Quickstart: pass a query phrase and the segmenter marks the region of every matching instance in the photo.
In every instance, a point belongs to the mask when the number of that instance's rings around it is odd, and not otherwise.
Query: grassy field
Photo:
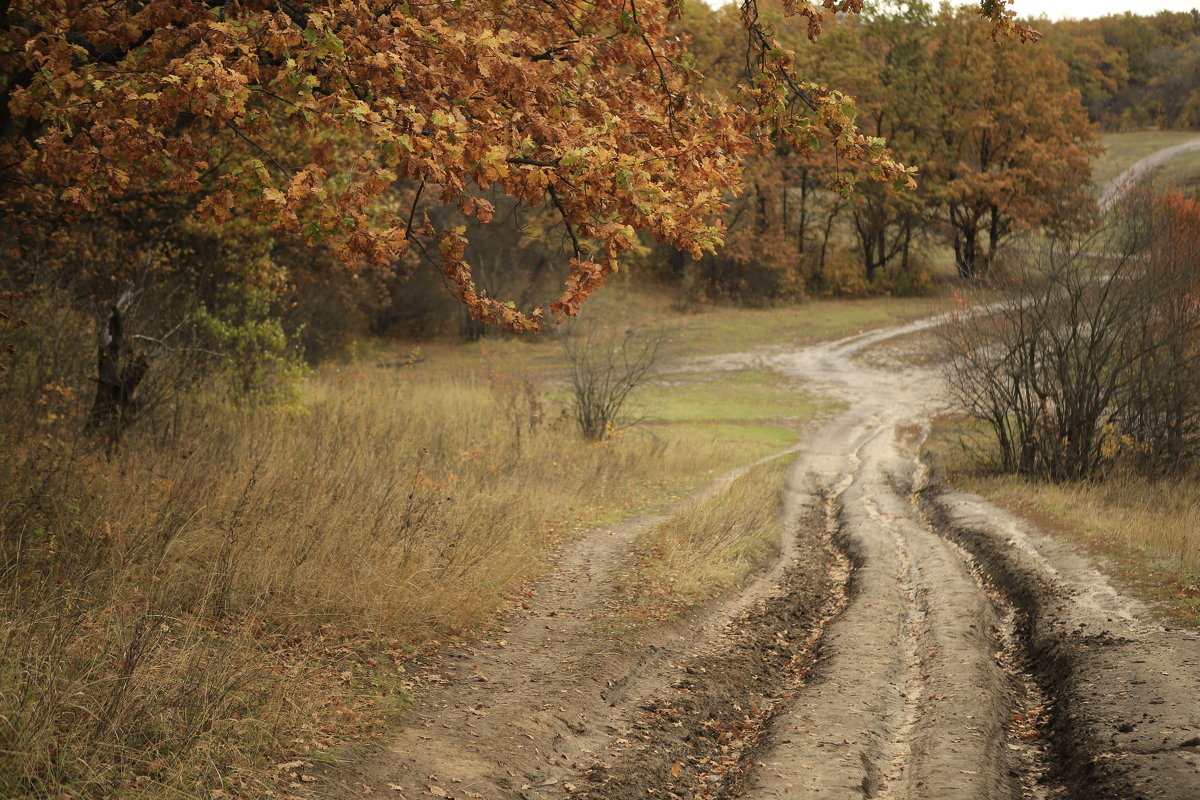
[[[38,396],[0,405],[0,734],[0,795],[13,798],[78,797],[158,798],[212,793],[261,797],[296,758],[322,758],[346,740],[377,730],[410,701],[403,669],[410,657],[480,631],[580,528],[673,503],[730,468],[780,451],[832,406],[760,369],[719,372],[692,362],[710,354],[803,345],[922,317],[940,309],[944,297],[835,300],[756,310],[713,305],[680,312],[664,291],[632,291],[619,282],[598,293],[582,317],[535,340],[491,336],[477,342],[361,342],[347,360],[315,370],[286,405],[242,408],[202,396],[184,423],[135,430],[112,458],[77,437],[90,384],[27,379],[21,384]],[[629,606],[650,617],[667,616],[735,585],[770,551],[776,534],[774,504],[785,465],[776,460],[684,511],[644,539],[629,566]],[[1160,588],[1188,570],[1186,533],[1200,496],[1186,487],[1133,487],[1116,493],[1076,487],[1070,497],[961,473],[982,490],[1082,530],[1121,518],[1126,523],[1085,535],[1158,570]],[[628,416],[603,443],[584,442],[573,424],[562,337],[583,325],[662,337],[660,369],[631,399]],[[95,347],[84,321],[32,321],[31,330],[58,330],[56,359],[86,377]],[[1112,170],[1162,145],[1174,134],[1123,135],[1107,157]],[[1170,516],[1181,532],[1126,543],[1121,536]],[[4,378],[9,391],[23,368],[19,363]]]
[[[42,796],[45,788],[75,796],[159,797],[194,785],[246,791],[270,777],[268,765],[311,755],[381,722],[407,700],[397,662],[486,623],[499,605],[543,567],[547,553],[579,527],[608,514],[659,505],[747,457],[740,443],[689,427],[649,436],[625,433],[599,444],[583,444],[569,421],[524,377],[484,367],[457,377],[350,364],[324,369],[306,384],[300,404],[270,415],[216,408],[168,443],[137,435],[111,460],[52,435],[32,441],[17,424],[5,424],[0,503],[6,572],[0,599],[0,743],[6,754],[0,789],[4,797]]]
[[[940,293],[930,297],[878,297],[826,300],[756,309],[716,303],[688,312],[676,310],[669,289],[630,289],[621,281],[615,281],[590,297],[578,320],[567,319],[560,327],[551,323],[542,341],[499,337],[465,345],[455,342],[421,345],[430,367],[454,370],[458,365],[492,358],[532,368],[556,369],[562,367],[559,351],[543,346],[578,325],[597,324],[662,333],[664,358],[675,359],[717,353],[742,351],[764,346],[798,346],[926,316],[939,308],[943,301]]]
[[[673,503],[728,469],[788,447],[829,406],[761,371],[713,372],[688,366],[690,357],[771,344],[802,344],[923,315],[929,301],[876,299],[761,310],[714,308],[687,314],[671,311],[668,299],[616,287],[589,314],[664,334],[662,370],[630,402],[642,425],[621,424],[603,443],[583,442],[570,415],[563,347],[553,335],[536,342],[499,337],[474,343],[362,343],[348,360],[315,370],[284,407],[239,407],[205,397],[169,434],[156,425],[133,431],[111,458],[77,436],[89,386],[37,380],[15,381],[40,396],[0,407],[0,524],[3,565],[0,597],[0,796],[157,798],[220,792],[262,797],[291,762],[324,757],[341,743],[377,730],[410,701],[403,669],[410,657],[479,631],[583,527]],[[645,541],[645,553],[671,549],[672,561],[655,568],[687,576],[670,602],[691,603],[731,585],[769,551],[777,483],[777,465],[693,508]],[[79,342],[62,344],[64,362],[86,377],[91,341],[85,325],[33,320],[30,329],[79,330]],[[33,366],[17,362],[5,381]],[[746,515],[742,529],[724,523]]]
[[[1154,177],[1156,184],[1162,186],[1171,186],[1191,196],[1200,195],[1200,151],[1186,153],[1171,161],[1157,172]]]
[[[562,346],[556,341],[577,326],[596,325],[615,330],[632,329],[645,335],[661,337],[660,368],[630,400],[628,416],[643,423],[628,432],[629,436],[685,435],[694,440],[736,447],[746,462],[783,448],[795,441],[797,426],[833,407],[803,393],[803,387],[789,386],[772,374],[755,369],[729,372],[699,371],[688,366],[691,358],[720,353],[803,345],[925,317],[944,307],[943,297],[828,300],[778,308],[750,309],[719,305],[685,313],[674,309],[667,293],[631,290],[618,284],[595,293],[580,320],[569,320],[537,341],[500,336],[468,344],[448,342],[424,343],[416,351],[421,360],[416,369],[429,376],[448,376],[501,366],[542,386],[561,414],[570,401]],[[408,346],[365,344],[358,358],[364,364],[403,363],[414,351]]]
[[[1100,186],[1114,178],[1135,162],[1161,149],[1188,141],[1200,135],[1196,132],[1182,131],[1143,131],[1137,132],[1105,134],[1101,139],[1106,151],[1096,160],[1092,177],[1096,185]]]

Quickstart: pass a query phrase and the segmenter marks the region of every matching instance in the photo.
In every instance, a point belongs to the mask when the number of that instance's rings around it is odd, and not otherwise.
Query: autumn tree
[[[1115,94],[1129,83],[1129,54],[1121,48],[1110,45],[1105,39],[1096,20],[1068,20],[1057,23],[1039,23],[1048,30],[1045,42],[1066,65],[1071,86],[1079,90],[1091,120],[1099,121]]]
[[[160,231],[249,220],[261,230],[266,251],[290,236],[327,249],[347,266],[392,266],[414,251],[438,263],[448,286],[474,319],[516,331],[537,330],[545,314],[488,292],[473,266],[470,239],[496,217],[495,193],[521,208],[534,209],[568,241],[566,284],[548,310],[556,317],[573,314],[644,234],[698,258],[722,243],[724,203],[740,191],[744,156],[785,149],[800,161],[822,152],[899,192],[913,189],[915,169],[895,161],[882,139],[859,131],[852,97],[807,78],[804,63],[778,41],[753,0],[743,0],[737,22],[745,71],[736,99],[704,93],[685,41],[667,28],[680,11],[679,0],[603,0],[585,5],[479,0],[414,4],[237,2],[156,0],[135,4],[72,0],[16,0],[0,5],[0,210],[11,255],[24,259],[47,241],[66,242],[77,229],[100,230],[113,215],[143,222],[137,246],[116,245],[101,259],[58,258],[64,274],[92,270],[91,283],[108,287],[92,301],[107,308],[100,322],[97,416],[122,417],[148,368],[142,353],[125,346],[128,293],[122,262],[163,265],[165,275],[188,261],[153,257]],[[860,13],[862,0],[783,3],[783,11],[811,41],[818,38],[830,12]],[[1001,0],[981,0],[992,34],[1031,38]],[[848,191],[856,175],[839,167],[831,178],[838,191]],[[462,221],[429,212],[431,207],[452,207]],[[790,186],[771,201],[791,199]]]
[[[287,374],[296,374],[298,362],[281,317],[283,297],[291,277],[264,226],[242,217],[217,225],[195,221],[186,210],[159,202],[130,200],[75,219],[70,228],[31,229],[10,237],[5,250],[9,260],[0,280],[23,289],[22,317],[31,323],[18,356],[21,366],[4,386],[8,399],[37,399],[46,385],[71,385],[86,375],[64,372],[63,349],[63,338],[86,343],[90,326],[97,342],[91,357],[93,390],[83,427],[112,445],[131,423],[184,402],[198,380],[213,378],[210,387],[239,402],[276,398]],[[28,384],[19,389],[11,382],[18,379]]]
[[[948,238],[959,243],[960,268],[969,273],[981,247],[983,262],[990,258],[991,248],[1020,227],[1076,223],[1089,204],[1084,188],[1073,178],[1088,172],[1086,119],[1055,66],[1059,60],[1043,46],[999,47],[988,41],[988,29],[972,25],[970,10],[934,12],[928,4],[918,0],[823,21],[824,30],[815,44],[804,41],[809,31],[794,18],[764,17],[783,46],[796,49],[796,67],[854,95],[853,122],[868,135],[885,140],[900,160],[921,165],[919,188],[901,193],[867,179],[871,167],[845,162],[834,148],[802,153],[780,138],[747,159],[742,195],[729,200],[727,246],[719,257],[705,259],[706,284],[728,296],[743,299],[822,293],[838,286],[855,290],[914,288],[920,281],[920,251],[940,230],[957,231]],[[737,42],[722,22],[733,10],[691,10],[680,23],[692,38],[692,50],[711,83],[735,87],[748,76]],[[853,280],[828,275],[825,260],[832,239],[857,256],[861,270]],[[1041,95],[1025,113],[1005,108],[1028,103],[1012,93],[1022,80],[1039,75],[1031,87]],[[859,177],[854,193],[838,191],[847,177]],[[1043,123],[1034,118],[1041,113],[1051,118]],[[955,53],[966,61],[951,65]],[[1033,165],[1047,167],[1033,176]]]
[[[521,311],[476,289],[459,229],[433,230],[415,201],[406,211],[394,205],[390,187],[403,177],[434,198],[486,223],[495,211],[471,189],[495,187],[528,206],[552,205],[572,237],[571,276],[551,313],[570,314],[617,266],[617,257],[642,230],[697,256],[719,244],[722,193],[738,188],[740,157],[779,136],[805,155],[826,138],[848,162],[867,162],[873,178],[907,188],[912,174],[888,155],[881,140],[864,136],[854,127],[850,98],[796,75],[794,54],[780,47],[761,22],[756,0],[744,0],[741,13],[753,75],[738,104],[707,98],[692,90],[697,77],[681,41],[665,29],[680,3],[604,0],[584,7],[516,2],[464,2],[375,6],[345,1],[308,6],[257,0],[239,4],[157,0],[138,5],[19,0],[3,5],[0,131],[6,192],[0,204],[9,219],[76,215],[135,194],[192,198],[203,217],[219,221],[244,212],[315,242],[330,241],[344,261],[388,262],[422,236],[435,237],[446,277],[475,316],[520,330],[538,327],[541,310]],[[784,3],[816,39],[828,11],[858,13],[862,0]],[[1014,22],[1003,0],[981,1],[994,33],[1031,34]]]
[[[1048,246],[1019,256],[1000,288],[1007,301],[994,304],[990,314],[954,314],[943,332],[948,358],[943,364],[953,402],[991,431],[998,470],[1058,481],[1091,480],[1116,465],[1147,474],[1178,473],[1190,467],[1200,455],[1200,306],[1197,302],[1196,250],[1200,245],[1200,203],[1172,192],[1158,193],[1143,187],[1129,193],[1103,223],[1084,235],[1049,241]]]
[[[1188,128],[1200,125],[1200,92],[1197,88],[1197,53],[1200,49],[1200,14],[1193,12],[1161,12],[1151,15],[1129,13],[1108,15],[1093,19],[1039,22],[1037,26],[1045,31],[1047,43],[1068,65],[1070,84],[1081,91],[1091,119],[1111,131],[1150,126]]]
[[[851,177],[867,178],[868,170],[857,173],[853,164],[840,158],[836,148],[801,149],[776,135],[769,146],[745,157],[741,194],[727,198],[725,246],[690,268],[681,260],[666,259],[673,267],[672,277],[686,278],[693,292],[710,292],[745,303],[794,299],[846,289],[827,274],[827,257],[837,236],[837,221],[849,203],[877,188],[882,196],[912,195],[869,179],[859,181],[853,193],[835,190]],[[734,24],[738,12],[732,5],[714,10],[702,5],[690,5],[677,25],[690,40],[689,48],[705,77],[701,89],[718,94],[733,95],[753,79],[752,66],[745,58],[745,42]],[[849,72],[823,63],[832,56],[850,61],[861,56],[847,51],[861,46],[863,42],[842,36],[846,23],[837,17],[824,20],[822,37],[815,43],[809,40],[807,20],[764,11],[761,22],[772,30],[780,47],[795,52],[793,68],[857,93]]]
[[[844,96],[794,76],[790,58],[758,23],[755,2],[744,3],[745,26],[758,75],[741,105],[705,98],[690,90],[696,78],[680,42],[664,28],[679,3],[606,0],[583,7],[517,2],[460,2],[376,7],[349,1],[302,7],[262,1],[237,4],[159,0],[137,5],[42,1],[9,3],[4,10],[2,147],[7,190],[1,206],[9,218],[81,214],[137,192],[192,197],[202,217],[219,221],[243,212],[314,242],[329,241],[344,261],[387,262],[422,237],[433,237],[447,280],[476,317],[520,330],[539,326],[542,310],[521,311],[477,289],[465,255],[466,241],[458,228],[438,231],[425,221],[419,202],[403,210],[393,203],[389,190],[402,177],[424,188],[421,195],[487,223],[495,209],[471,190],[494,186],[528,206],[553,206],[572,236],[571,275],[551,313],[570,314],[617,266],[618,256],[642,230],[697,256],[720,243],[722,195],[738,186],[740,158],[774,132],[809,150],[829,138],[846,159],[871,162],[876,178],[906,186],[910,175],[878,142],[861,135],[849,122]],[[819,34],[823,9],[802,2],[791,7]],[[857,12],[857,0],[828,4],[829,9]],[[1005,23],[1003,4],[988,1],[989,12]]]
[[[856,96],[859,124],[868,134],[886,139],[893,151],[925,171],[933,152],[929,145],[930,109],[936,84],[940,79],[929,62],[927,50],[932,34],[932,12],[928,4],[919,0],[879,10],[871,10],[836,27],[819,43],[821,75],[833,77]],[[896,272],[908,272],[917,242],[924,236],[931,210],[931,182],[923,178],[918,191],[901,193],[877,190],[881,187],[864,182],[849,199],[849,213],[865,280],[871,283],[879,270],[895,268]]]
[[[1001,243],[1014,232],[1035,226],[1064,227],[1083,221],[1094,208],[1090,193],[1090,158],[1099,151],[1077,91],[1068,86],[1065,66],[1047,48],[998,48],[986,46],[987,32],[978,30],[966,10],[942,9],[937,18],[930,53],[932,70],[938,75],[929,109],[935,116],[936,137],[932,156],[926,164],[927,179],[935,182],[946,210],[959,274],[968,278],[987,268]]]

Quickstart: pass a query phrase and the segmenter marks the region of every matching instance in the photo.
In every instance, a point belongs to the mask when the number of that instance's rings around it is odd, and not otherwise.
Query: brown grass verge
[[[108,460],[62,427],[69,414],[31,420],[7,408],[0,431],[0,670],[0,797],[90,797],[265,796],[279,782],[303,781],[303,764],[347,737],[373,730],[407,700],[403,662],[409,653],[484,624],[506,597],[538,572],[549,549],[590,518],[649,505],[742,458],[739,445],[694,435],[619,435],[600,444],[582,445],[571,421],[545,403],[538,387],[499,368],[462,376],[353,366],[323,371],[307,384],[301,404],[273,412],[212,406],[167,436],[131,435],[118,455]]]
[[[613,622],[618,628],[671,618],[740,584],[752,570],[764,563],[778,548],[781,493],[791,458],[780,458],[750,469],[726,487],[693,502],[656,527],[639,542],[623,574],[622,597]]]
[[[951,483],[984,496],[1017,513],[1026,516],[1046,530],[1073,540],[1100,558],[1104,566],[1129,592],[1152,605],[1175,624],[1200,628],[1200,482],[1195,475],[1153,480],[1115,472],[1101,481],[1056,484],[1013,476],[995,476],[976,467],[981,434],[961,419],[942,418],[926,448],[938,452]]]

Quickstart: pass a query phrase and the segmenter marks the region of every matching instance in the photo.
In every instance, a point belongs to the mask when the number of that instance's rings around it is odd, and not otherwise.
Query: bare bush
[[[1026,251],[1009,270],[998,301],[983,308],[960,312],[944,330],[949,351],[945,369],[953,402],[994,432],[998,470],[1059,481],[1087,479],[1121,460],[1141,471],[1161,473],[1180,470],[1200,454],[1200,306],[1196,301],[1197,279],[1191,257],[1200,245],[1200,206],[1175,195],[1155,195],[1140,189],[1091,234]]]
[[[564,350],[569,367],[572,385],[574,414],[581,432],[586,439],[596,442],[605,439],[619,419],[629,394],[649,376],[655,364],[662,335],[640,336],[631,327],[619,334],[588,326],[583,332],[576,332],[564,338]]]

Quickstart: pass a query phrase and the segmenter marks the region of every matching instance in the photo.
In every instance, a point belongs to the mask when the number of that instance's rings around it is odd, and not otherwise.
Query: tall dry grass
[[[1102,482],[1083,482],[1057,485],[1006,477],[976,478],[968,481],[971,487],[1015,505],[1029,505],[1075,530],[1092,545],[1115,555],[1132,559],[1147,569],[1171,575],[1200,589],[1200,481],[1193,475],[1169,478],[1148,478],[1119,473]]]
[[[947,472],[955,485],[998,501],[1049,526],[1105,558],[1107,567],[1126,580],[1127,588],[1188,625],[1200,625],[1200,477],[1192,470],[1176,476],[1148,477],[1117,467],[1102,480],[1052,483],[1017,475],[998,475],[980,468],[980,455],[994,445],[993,434],[979,423],[960,418],[941,417],[923,451]]]
[[[676,615],[738,585],[778,549],[782,491],[791,458],[780,458],[751,468],[729,484],[684,507],[640,540],[624,573],[625,582],[621,604],[625,619],[662,620]]]
[[[271,777],[271,765],[324,748],[369,725],[405,699],[396,659],[439,638],[480,625],[521,583],[537,573],[549,548],[583,521],[637,505],[737,460],[736,446],[662,435],[624,435],[596,444],[584,444],[563,409],[548,407],[538,386],[498,368],[455,377],[354,365],[323,371],[308,381],[295,407],[272,410],[201,404],[166,427],[133,432],[111,460],[76,436],[87,386],[43,385],[44,403],[0,403],[0,797],[165,797],[206,795],[213,789],[254,796]]]

